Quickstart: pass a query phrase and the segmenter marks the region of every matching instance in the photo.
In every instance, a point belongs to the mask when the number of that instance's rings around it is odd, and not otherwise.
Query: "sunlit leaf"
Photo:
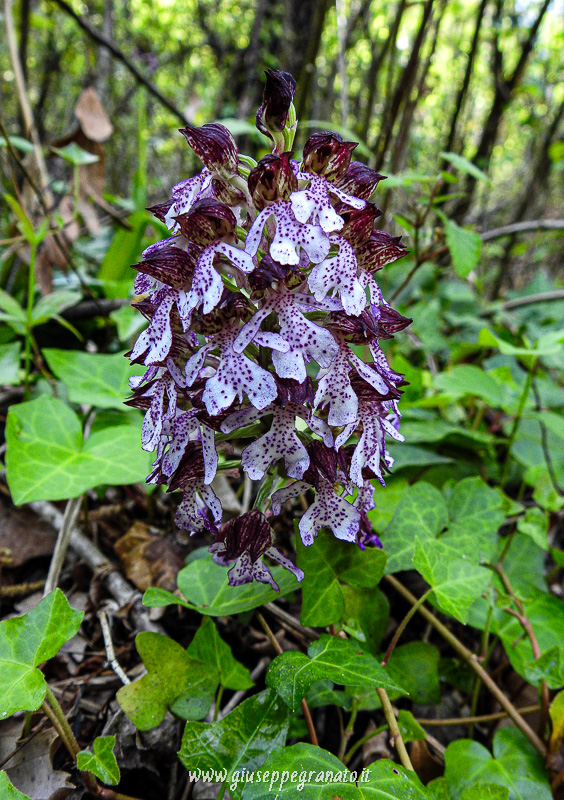
[[[34,608],[25,614],[0,622],[0,719],[21,710],[32,711],[40,706],[46,694],[46,685],[42,674],[37,667],[57,654],[65,642],[72,638],[79,629],[83,613],[72,608],[61,591],[57,589],[48,595]]]

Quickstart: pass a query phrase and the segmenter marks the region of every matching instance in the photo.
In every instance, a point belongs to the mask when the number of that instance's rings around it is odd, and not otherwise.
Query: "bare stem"
[[[309,708],[304,697],[301,702],[301,706],[308,729],[310,737],[311,743],[316,746],[319,746],[318,740]],[[257,613],[257,618],[273,647],[279,655],[284,652],[276,637],[261,613]]]
[[[382,668],[386,666],[400,638],[411,619],[419,608],[425,601],[431,593],[433,589],[428,589],[421,597],[410,609],[398,627],[387,649],[381,664]]]
[[[459,639],[424,606],[420,606],[418,611],[453,648],[481,679],[484,684],[517,726],[542,755],[546,756],[547,749],[545,745],[524,719],[516,708],[495,683],[478,661],[477,656],[466,648]],[[384,578],[406,599],[413,604],[417,603],[417,598],[393,576],[388,575]]]
[[[401,735],[397,721],[393,711],[392,706],[386,691],[382,688],[378,688],[377,693],[382,705],[382,708],[385,716],[392,740],[399,756],[401,762],[405,769],[412,771],[414,770]]]

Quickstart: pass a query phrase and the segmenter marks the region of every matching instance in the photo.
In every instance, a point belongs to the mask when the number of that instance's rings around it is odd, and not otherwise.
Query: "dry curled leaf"
[[[153,585],[173,592],[176,587],[176,578],[178,573],[183,566],[188,550],[165,537],[159,534],[152,533],[147,525],[138,522],[133,525],[126,534],[115,543],[114,548],[126,577],[139,589],[143,591]]]

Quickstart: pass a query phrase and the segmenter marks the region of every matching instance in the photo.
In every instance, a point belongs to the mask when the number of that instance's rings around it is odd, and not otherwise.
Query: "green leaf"
[[[243,665],[234,658],[230,648],[219,635],[213,620],[209,617],[205,617],[187,650],[188,654],[195,658],[212,665],[219,675],[220,684],[225,688],[233,690],[247,690],[254,685],[249,672]]]
[[[32,313],[32,322],[34,327],[44,323],[48,321],[65,309],[79,303],[82,297],[81,293],[69,290],[60,290],[47,295],[39,300],[34,307]]]
[[[78,769],[82,771],[88,771],[100,779],[103,783],[111,785],[117,785],[120,780],[120,772],[113,749],[115,745],[115,736],[101,736],[94,739],[93,744],[93,753],[89,751],[85,750],[79,752],[76,759]]]
[[[527,509],[523,518],[518,519],[517,526],[519,532],[529,537],[540,548],[545,551],[549,550],[548,533],[548,515],[538,507],[531,507]]]
[[[427,736],[425,731],[417,721],[411,712],[403,709],[398,712],[398,726],[404,742],[419,741],[425,740]]]
[[[401,500],[396,508],[393,518],[381,536],[383,546],[388,555],[388,561],[385,572],[389,574],[411,568],[412,564],[416,536],[422,540],[433,539],[446,525],[448,521],[447,505],[441,493],[435,487],[430,484],[420,481],[410,488]]]
[[[32,142],[22,137],[14,135],[15,136],[9,136],[8,140],[12,146],[26,153],[33,152],[35,148]],[[0,136],[0,147],[7,147],[7,142],[5,137]]]
[[[402,686],[412,702],[424,705],[434,704],[439,702],[441,694],[440,690],[438,668],[440,656],[438,650],[428,643],[415,641],[395,648],[386,667],[393,679]],[[413,665],[417,665],[416,670]]]
[[[21,353],[21,346],[19,342],[14,342],[6,345],[0,345],[0,385],[15,385],[19,383],[19,372]]]
[[[461,227],[451,220],[444,218],[445,232],[446,241],[449,248],[454,269],[459,278],[466,279],[479,263],[481,252],[482,241],[479,234],[471,230]]]
[[[42,600],[35,608],[23,615],[0,622],[0,719],[21,710],[32,711],[40,706],[46,694],[46,688],[43,676],[37,667],[57,654],[65,642],[72,638],[79,629],[83,613],[72,608],[61,591],[57,589]]]
[[[432,800],[450,800],[447,785],[444,777],[439,777],[428,783],[426,788]]]
[[[564,341],[564,331],[553,331],[537,340],[534,347],[521,347],[515,346],[504,340],[498,337],[486,328],[482,328],[479,333],[478,338],[478,344],[485,347],[495,347],[499,348],[500,352],[505,355],[526,356],[541,356],[554,355],[561,352]]]
[[[509,800],[510,794],[510,790],[506,787],[488,783],[479,783],[471,787],[464,789],[460,796],[460,800]]]
[[[368,588],[378,584],[382,576],[386,560],[385,554],[380,549],[372,548],[363,551],[347,542],[341,542],[328,532],[321,532],[312,547],[304,547],[298,534],[296,538],[297,560],[298,565],[304,572],[304,578],[301,585],[303,596],[301,620],[304,625],[321,626],[340,622],[345,614],[345,595],[340,581]]]
[[[526,666],[526,671],[529,681],[538,684],[544,679],[550,689],[559,689],[564,686],[564,651],[561,647],[553,646],[541,654],[539,658],[529,662]]]
[[[121,424],[94,431],[84,441],[80,422],[76,414],[61,400],[43,395],[35,400],[11,406],[8,413],[6,432],[7,449],[6,458],[7,478],[14,503],[18,505],[36,500],[56,500],[77,497],[88,490],[102,484],[115,485],[143,482],[148,470],[148,457],[139,450],[141,420],[136,417],[131,424]]]
[[[21,335],[25,335],[27,324],[27,317],[24,310],[15,299],[11,297],[8,293],[1,289],[0,290],[0,320],[5,322],[17,333]]]
[[[482,783],[493,784],[508,788],[510,800],[551,800],[552,796],[542,757],[519,730],[513,727],[504,727],[495,734],[493,745],[493,757],[487,749],[475,741],[461,739],[450,744],[445,753],[445,777],[451,797],[457,797],[466,789]]]
[[[8,194],[3,194],[3,198],[16,216],[18,221],[18,227],[21,233],[30,244],[37,244],[35,231],[31,222],[27,214],[20,204],[15,198]]]
[[[79,404],[93,405],[102,408],[114,408],[122,410],[129,408],[123,404],[125,399],[131,392],[128,381],[131,376],[143,374],[144,368],[135,365],[131,366],[123,354],[107,355],[49,348],[45,348],[42,352],[51,370],[68,388],[70,401]]]
[[[460,172],[464,174],[469,174],[478,180],[480,180],[491,184],[491,179],[471,161],[460,155],[452,152],[444,152],[444,151],[439,154],[443,159],[449,162]]]
[[[352,773],[333,755],[327,751],[309,744],[300,743],[292,746],[274,750],[262,767],[253,777],[253,781],[244,783],[243,800],[294,800],[298,797],[304,800],[389,800],[429,800],[429,795],[415,774],[387,759],[378,760],[365,769],[355,784],[356,773]]]
[[[177,578],[178,588],[191,605],[202,614],[210,616],[225,616],[251,610],[287,594],[299,588],[299,584],[293,574],[281,567],[275,567],[270,570],[280,589],[280,594],[268,585],[255,582],[236,587],[228,585],[228,569],[214,563],[211,556],[196,560],[180,571]]]
[[[154,223],[151,216],[145,211],[135,211],[127,219],[130,229],[119,228],[116,233],[101,263],[97,278],[103,282],[106,296],[110,298],[127,297],[133,284],[131,266],[137,262],[141,256],[143,239],[147,226]]]
[[[215,723],[188,722],[185,727],[179,757],[185,768],[189,770],[218,771],[225,770],[230,778],[243,769],[253,771],[262,765],[267,756],[274,748],[284,746],[289,722],[289,710],[275,693],[268,689],[242,702],[224,718]]]
[[[443,464],[448,464],[453,462],[453,458],[438,454],[431,450],[417,446],[402,444],[400,445],[391,445],[387,448],[394,459],[394,474],[400,470],[406,468],[435,466]]]
[[[4,800],[31,800],[28,795],[24,794],[14,787],[7,775],[4,771],[0,771],[0,797]]]
[[[90,165],[99,161],[100,157],[83,149],[76,144],[76,142],[71,142],[71,143],[61,148],[51,147],[51,150],[68,162],[76,166]]]
[[[503,524],[505,517],[504,509],[506,504],[506,499],[500,489],[489,487],[479,476],[467,478],[459,482],[449,495],[447,503],[450,521],[449,531],[463,529],[472,531],[481,530],[497,532],[498,528]]]
[[[392,692],[406,693],[401,686],[397,684],[373,656],[361,649],[351,640],[323,634],[319,640],[311,644],[308,650],[308,656],[298,651],[288,651],[276,657],[272,663],[266,675],[266,683],[277,692],[294,712],[298,709],[302,700],[314,682],[325,679],[349,686],[361,686],[365,688],[383,688]]]
[[[473,564],[471,559],[459,553],[456,547],[452,547],[442,540],[423,540],[416,538],[413,565],[433,589],[435,598],[441,610],[465,624],[467,620],[470,607],[482,594],[490,580],[490,573],[487,569]]]
[[[505,391],[502,383],[491,374],[476,366],[463,364],[455,366],[452,371],[439,373],[433,380],[433,387],[449,394],[453,402],[465,396],[472,396],[479,397],[484,400],[493,408],[501,407],[505,399]]]
[[[306,700],[310,709],[330,705],[335,705],[346,710],[351,710],[352,696],[345,691],[334,689],[333,681],[325,680],[314,683],[306,695]]]
[[[139,730],[150,730],[161,723],[168,709],[185,718],[201,718],[208,713],[219,679],[219,672],[210,664],[192,657],[184,648],[173,640],[161,634],[150,632],[141,632],[136,637],[136,646],[148,673],[135,682],[122,687],[116,695],[119,705]]]
[[[343,628],[358,641],[362,643],[367,650],[375,655],[378,650],[387,630],[389,619],[389,604],[385,596],[378,588],[374,587],[368,592],[362,587],[341,585],[345,603],[345,609],[342,621]]]

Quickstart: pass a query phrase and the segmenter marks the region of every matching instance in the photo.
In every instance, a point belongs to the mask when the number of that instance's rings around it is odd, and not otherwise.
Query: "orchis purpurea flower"
[[[232,135],[220,122],[181,130],[203,165],[201,172],[174,185],[171,199],[150,209],[169,230],[169,238],[148,247],[136,269],[135,292],[146,296],[135,305],[150,322],[130,352],[131,359],[148,367],[143,377],[130,380],[134,394],[127,403],[146,412],[142,435],[143,448],[157,451],[148,482],[164,484],[169,492],[182,491],[175,519],[178,526],[192,533],[208,531],[216,537],[210,548],[215,562],[229,567],[229,583],[236,586],[256,579],[277,588],[263,557],[289,568],[300,581],[303,575],[276,547],[267,515],[280,515],[283,504],[304,494],[310,504],[298,523],[303,544],[311,546],[321,528],[329,528],[336,538],[361,547],[381,546],[367,516],[373,507],[374,481],[382,482],[394,463],[386,443],[400,440],[398,403],[404,378],[390,367],[379,341],[393,337],[412,321],[395,312],[383,298],[374,273],[407,253],[400,239],[374,227],[381,212],[369,199],[383,176],[351,158],[355,145],[333,132],[314,133],[305,144],[301,161],[295,160],[291,151],[296,125],[293,103],[295,80],[287,73],[269,70],[262,104],[256,115],[257,128],[273,142],[273,152],[256,161],[240,153]],[[271,509],[258,507],[226,522],[214,484],[218,472],[229,469],[233,478],[234,459],[249,481],[271,481]],[[358,352],[371,353],[367,361]]]

